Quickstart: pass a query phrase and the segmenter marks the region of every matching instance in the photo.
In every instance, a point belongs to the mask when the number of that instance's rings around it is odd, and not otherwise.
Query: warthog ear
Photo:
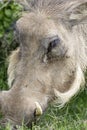
[[[65,9],[68,15],[69,20],[72,26],[83,23],[87,23],[87,0],[72,0],[68,3],[67,4],[69,5],[66,5],[66,9]]]

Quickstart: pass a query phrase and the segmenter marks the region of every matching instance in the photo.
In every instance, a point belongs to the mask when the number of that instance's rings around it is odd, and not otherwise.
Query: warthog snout
[[[14,126],[15,125],[19,125],[19,124],[21,125],[23,121],[26,125],[28,125],[33,121],[34,123],[36,119],[43,114],[44,108],[45,107],[40,105],[43,105],[38,102],[35,102],[34,99],[26,97],[20,97],[20,95],[14,95],[13,93],[13,97],[11,94],[10,96],[10,90],[9,92],[3,91],[0,96],[0,110],[5,117],[2,123],[6,123],[5,124],[7,123],[4,121],[10,122],[10,124]],[[21,110],[20,108],[21,106]]]
[[[14,51],[12,53],[9,59],[8,74],[8,78],[9,90],[0,92],[0,109],[4,116],[4,118],[14,126],[17,125],[21,125],[24,120],[25,125],[30,123],[39,116],[41,116],[47,107],[49,103],[55,100],[59,107],[63,107],[65,103],[67,103],[71,98],[73,96],[79,91],[84,82],[84,71],[86,71],[87,63],[87,34],[87,8],[81,8],[87,5],[87,0],[30,0],[16,0],[23,5],[26,10],[21,17],[16,23],[16,29],[15,33],[17,37],[18,42],[20,43],[18,48]]]

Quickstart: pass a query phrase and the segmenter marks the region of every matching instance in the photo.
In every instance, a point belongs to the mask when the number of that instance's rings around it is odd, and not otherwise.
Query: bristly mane
[[[34,9],[37,9],[44,10],[42,9],[47,10],[52,10],[54,13],[54,11],[58,13],[59,13],[60,9],[62,12],[69,10],[67,11],[72,11],[72,9],[73,9],[81,4],[85,2],[87,2],[87,0],[79,0],[79,3],[78,0],[72,0],[74,1],[70,0],[25,0],[23,1],[27,1],[27,4],[28,2],[30,6]]]
[[[82,3],[87,2],[87,0],[26,0],[20,1],[22,0],[18,0],[16,1],[20,3],[24,6],[25,10],[29,10],[30,12],[37,11],[35,10],[42,12],[44,12],[49,15],[53,17],[57,17],[55,18],[60,17],[61,19],[61,17],[65,19],[67,19],[67,18],[70,14],[71,12],[75,11],[75,8],[81,4],[84,4]]]

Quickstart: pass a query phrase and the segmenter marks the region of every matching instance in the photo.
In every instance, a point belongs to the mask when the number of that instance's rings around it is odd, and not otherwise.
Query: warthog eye
[[[48,49],[48,53],[52,51],[51,50],[57,46],[60,42],[60,40],[61,39],[57,38],[55,39],[49,43]]]

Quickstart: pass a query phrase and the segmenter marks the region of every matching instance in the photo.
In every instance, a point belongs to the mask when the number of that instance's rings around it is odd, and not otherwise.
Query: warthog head
[[[5,119],[10,122],[14,125],[21,125],[22,121],[26,124],[28,124],[35,118],[43,113],[47,107],[49,102],[53,101],[56,97],[57,102],[60,107],[64,105],[74,95],[80,90],[80,86],[84,81],[83,71],[85,71],[87,63],[86,49],[87,35],[87,26],[86,21],[87,13],[84,8],[84,13],[79,12],[80,6],[87,3],[87,0],[32,0],[28,2],[24,0],[25,1],[20,1],[24,6],[27,10],[22,16],[16,23],[16,32],[17,38],[20,44],[19,48],[13,52],[10,57],[8,71],[8,83],[10,87],[9,91],[4,91],[0,92],[0,104],[1,112],[5,115]]]

